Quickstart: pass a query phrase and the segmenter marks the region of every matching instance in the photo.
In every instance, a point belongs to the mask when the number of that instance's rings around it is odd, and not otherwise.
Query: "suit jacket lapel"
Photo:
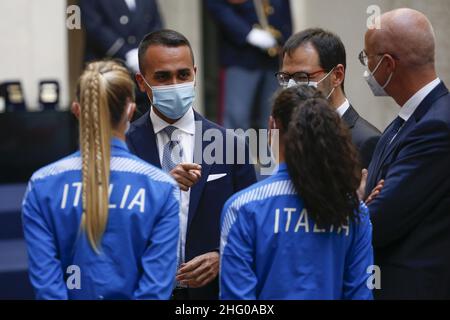
[[[427,97],[421,102],[413,114],[408,120],[398,134],[398,135],[391,144],[387,146],[386,150],[383,153],[381,164],[383,164],[391,153],[397,148],[399,144],[403,139],[406,134],[410,131],[421,117],[427,113],[435,101],[447,93],[449,93],[442,81]]]
[[[383,135],[383,139],[379,141],[383,143],[382,144],[380,150],[381,154],[377,154],[378,163],[375,168],[376,176],[379,180],[380,169],[386,161],[390,154],[398,147],[400,143],[407,134],[411,131],[414,126],[429,110],[435,101],[444,95],[448,93],[448,91],[444,84],[441,82],[419,105],[413,114],[405,124],[391,144],[387,145],[386,134],[389,130],[390,126],[386,129]],[[378,181],[374,181],[375,185]],[[377,151],[379,149],[377,145]]]
[[[353,108],[351,104],[350,106],[344,114],[343,113],[342,119],[347,125],[350,129],[354,127],[357,120],[358,120],[359,116],[359,115],[354,108]]]
[[[200,181],[191,188],[190,198],[189,203],[188,226],[188,231],[194,217],[196,213],[203,190],[206,185],[208,176],[212,166],[211,164],[202,163],[200,163],[202,167],[202,173]],[[196,112],[194,113],[196,124],[195,142],[194,149],[194,155],[198,155],[201,155],[203,151],[209,142],[202,139],[204,132],[210,128],[210,126],[206,120]],[[194,161],[196,160],[194,156]]]
[[[136,121],[135,128],[135,132],[128,136],[136,150],[136,154],[138,154],[140,158],[153,165],[159,168],[161,168],[156,136],[154,132],[154,129],[150,119],[149,112],[148,110],[141,118]]]

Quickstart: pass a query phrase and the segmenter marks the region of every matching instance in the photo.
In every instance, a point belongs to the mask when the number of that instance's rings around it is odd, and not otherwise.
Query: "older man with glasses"
[[[368,170],[366,189],[367,200],[373,226],[373,243],[376,263],[381,269],[381,289],[374,292],[377,299],[450,299],[450,111],[450,94],[443,82],[438,78],[435,66],[435,35],[432,25],[425,15],[413,9],[398,9],[381,15],[381,28],[367,30],[365,37],[365,49],[360,55],[361,63],[367,67],[364,77],[375,96],[391,96],[400,107],[398,115],[386,129],[381,137]]]

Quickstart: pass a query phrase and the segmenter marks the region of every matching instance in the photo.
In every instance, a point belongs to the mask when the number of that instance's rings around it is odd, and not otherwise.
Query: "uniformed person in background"
[[[31,178],[23,204],[23,223],[29,258],[29,275],[38,299],[168,299],[172,292],[177,264],[177,253],[179,230],[179,190],[172,178],[160,170],[130,154],[125,143],[125,133],[134,109],[134,84],[126,68],[114,61],[90,63],[80,78],[78,94],[80,103],[73,103],[72,110],[80,121],[80,151],[39,170]]]
[[[224,127],[234,129],[241,128],[245,130],[252,127],[266,128],[268,118],[270,114],[270,100],[279,85],[273,75],[278,71],[279,59],[279,51],[283,43],[288,39],[292,32],[292,24],[289,0],[204,0],[207,8],[218,25],[220,32],[220,61],[222,70],[221,97],[222,97],[220,115],[224,111]]]
[[[220,283],[220,298],[228,299],[372,299],[372,293],[367,284],[369,276],[365,270],[373,264],[373,252],[371,244],[371,227],[367,207],[358,200],[357,190],[360,183],[361,173],[358,167],[358,155],[351,142],[350,133],[335,111],[315,88],[304,86],[295,86],[281,92],[275,101],[269,124],[271,130],[279,129],[278,173],[236,194],[225,204],[222,215]],[[271,138],[271,146],[275,144],[277,139]]]
[[[86,30],[85,61],[97,60],[108,57],[117,58],[124,60],[129,68],[135,72],[139,71],[137,49],[140,41],[148,33],[162,28],[162,22],[156,0],[80,0],[80,6],[82,14],[83,24]]]
[[[117,58],[125,61],[128,68],[134,73],[139,71],[138,56],[138,47],[140,42],[147,33],[161,29],[163,26],[163,22],[159,12],[158,4],[156,0],[80,0],[79,4],[81,9],[82,15],[83,26],[86,31],[85,54],[85,62],[106,58]],[[136,99],[137,107],[136,118],[147,111],[146,97],[138,91],[136,91]]]

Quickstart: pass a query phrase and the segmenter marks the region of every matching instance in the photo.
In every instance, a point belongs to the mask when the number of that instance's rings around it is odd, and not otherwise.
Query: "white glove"
[[[126,56],[126,63],[129,68],[134,72],[138,72],[139,70],[139,69],[138,48],[135,48],[126,53],[125,58]]]
[[[256,28],[253,28],[247,36],[246,40],[250,44],[259,48],[263,50],[266,50],[271,48],[277,45],[277,42],[274,36],[269,32],[268,31]]]

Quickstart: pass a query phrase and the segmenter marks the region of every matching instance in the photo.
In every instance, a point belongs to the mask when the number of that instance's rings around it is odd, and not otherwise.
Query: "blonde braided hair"
[[[79,130],[80,134],[80,145],[82,160],[82,196],[83,210],[81,226],[86,233],[93,249],[99,254],[101,241],[106,228],[108,219],[109,201],[110,151],[110,141],[113,129],[118,125],[124,115],[127,102],[134,99],[134,84],[126,68],[113,61],[90,62],[80,79],[79,86],[81,99],[80,103],[81,107],[80,124]]]

